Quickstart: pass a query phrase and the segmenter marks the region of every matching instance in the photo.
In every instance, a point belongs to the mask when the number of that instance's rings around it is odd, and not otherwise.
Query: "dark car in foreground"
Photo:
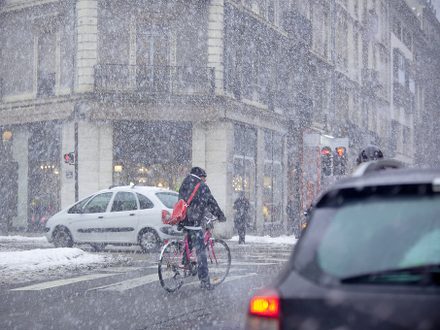
[[[271,286],[256,293],[250,300],[246,328],[251,329],[338,329],[342,330],[357,329],[440,329],[440,170],[403,169],[396,169],[371,171],[359,176],[341,180],[324,193],[314,205],[310,221],[294,250],[285,269]]]

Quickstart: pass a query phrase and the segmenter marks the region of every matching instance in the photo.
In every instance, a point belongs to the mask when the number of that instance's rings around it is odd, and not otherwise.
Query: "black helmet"
[[[190,174],[193,174],[199,177],[207,177],[206,171],[203,169],[199,167],[193,167],[190,172]]]
[[[372,145],[370,145],[361,151],[357,159],[357,164],[359,164],[365,162],[383,159],[383,154],[381,150],[376,146]]]

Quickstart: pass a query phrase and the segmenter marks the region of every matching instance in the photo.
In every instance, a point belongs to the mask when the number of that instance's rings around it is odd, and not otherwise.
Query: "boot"
[[[213,290],[214,288],[214,287],[210,282],[209,276],[207,279],[205,279],[201,280],[200,288],[208,290]]]

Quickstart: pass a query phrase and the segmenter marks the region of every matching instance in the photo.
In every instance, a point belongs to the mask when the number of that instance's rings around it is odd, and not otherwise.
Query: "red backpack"
[[[183,221],[186,217],[187,209],[189,206],[196,193],[200,186],[200,181],[195,187],[187,202],[183,199],[179,199],[177,203],[174,206],[171,216],[167,219],[163,221],[164,224],[175,225],[176,225]]]

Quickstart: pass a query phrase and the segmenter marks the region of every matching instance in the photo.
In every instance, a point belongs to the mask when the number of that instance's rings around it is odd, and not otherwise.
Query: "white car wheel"
[[[144,252],[151,252],[158,251],[160,247],[161,243],[161,241],[158,235],[154,230],[150,229],[144,229],[139,235],[139,244]]]
[[[64,227],[60,227],[56,228],[53,234],[53,240],[55,247],[72,247],[73,245],[73,239],[68,229]]]

